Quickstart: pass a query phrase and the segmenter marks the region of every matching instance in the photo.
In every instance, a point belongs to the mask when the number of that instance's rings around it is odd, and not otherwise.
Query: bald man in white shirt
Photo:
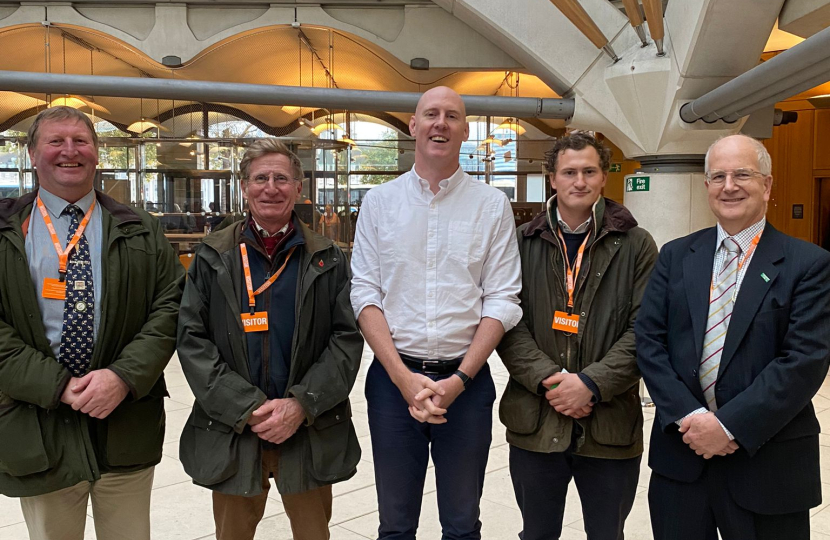
[[[479,504],[490,442],[495,389],[486,361],[504,334],[521,319],[518,295],[521,286],[520,265],[513,214],[505,194],[463,173],[458,160],[461,145],[469,137],[462,97],[447,87],[437,87],[423,94],[409,127],[416,140],[415,166],[410,172],[369,192],[363,202],[355,236],[351,301],[361,329],[376,357],[367,375],[366,391],[380,513],[379,539],[415,539],[430,450],[435,465],[439,514],[444,538],[480,540]]]

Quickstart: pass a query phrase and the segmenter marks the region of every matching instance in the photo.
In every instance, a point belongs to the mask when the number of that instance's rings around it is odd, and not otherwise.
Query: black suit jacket
[[[731,495],[744,508],[762,514],[789,513],[817,506],[821,501],[818,436],[820,429],[811,401],[826,376],[830,354],[830,254],[819,247],[784,235],[768,223],[744,276],[727,333],[715,390],[719,420],[731,431],[741,448],[731,456],[711,458],[725,461]],[[675,422],[706,403],[698,378],[708,307],[709,291],[717,237],[717,228],[709,228],[664,245],[642,302],[635,328],[638,362],[650,394],[657,407],[649,451],[649,466],[657,473],[683,483],[699,479],[707,462],[684,443]]]

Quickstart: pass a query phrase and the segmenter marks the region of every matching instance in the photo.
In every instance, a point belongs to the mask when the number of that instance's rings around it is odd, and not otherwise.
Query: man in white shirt
[[[360,328],[376,356],[367,376],[366,391],[380,513],[379,539],[415,539],[430,448],[435,466],[439,514],[444,538],[480,540],[479,504],[490,442],[495,389],[486,361],[504,334],[519,322],[520,264],[511,205],[503,193],[470,177],[460,169],[458,158],[461,145],[469,136],[463,99],[449,88],[437,87],[423,94],[410,123],[410,133],[417,139],[414,170],[366,194],[358,221],[352,263],[353,276],[351,300]]]

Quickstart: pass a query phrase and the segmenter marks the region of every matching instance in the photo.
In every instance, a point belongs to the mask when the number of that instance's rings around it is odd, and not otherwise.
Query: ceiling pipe
[[[56,74],[8,71],[0,71],[0,90],[43,94],[62,93],[114,97],[119,97],[283,106],[288,105],[333,109],[413,113],[422,94],[411,92],[392,92],[303,87],[154,78],[121,77]],[[468,116],[502,116],[526,118],[567,119],[574,115],[574,99],[464,95],[463,98]]]
[[[661,57],[665,56],[664,45],[665,29],[664,31],[663,11],[662,0],[643,0],[643,7],[651,36],[654,40],[657,50],[657,56]]]
[[[701,119],[707,122],[713,122],[719,119],[734,121],[758,109],[785,99],[830,80],[830,28],[827,28],[788,50],[772,58],[728,82],[681,107],[680,117],[689,124]]]
[[[610,43],[603,33],[577,0],[550,0],[577,28],[581,32],[598,48],[605,52],[612,60],[615,64],[619,60]]]
[[[640,8],[638,0],[621,0],[627,16],[631,24],[642,44],[642,47],[646,47],[648,43],[644,27],[644,20]]]

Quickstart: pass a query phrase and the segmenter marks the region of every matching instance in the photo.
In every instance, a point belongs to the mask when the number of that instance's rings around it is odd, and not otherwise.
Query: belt
[[[447,360],[434,360],[414,358],[406,355],[400,354],[401,359],[406,366],[410,368],[418,371],[426,375],[442,375],[454,373],[459,367],[463,358]]]

